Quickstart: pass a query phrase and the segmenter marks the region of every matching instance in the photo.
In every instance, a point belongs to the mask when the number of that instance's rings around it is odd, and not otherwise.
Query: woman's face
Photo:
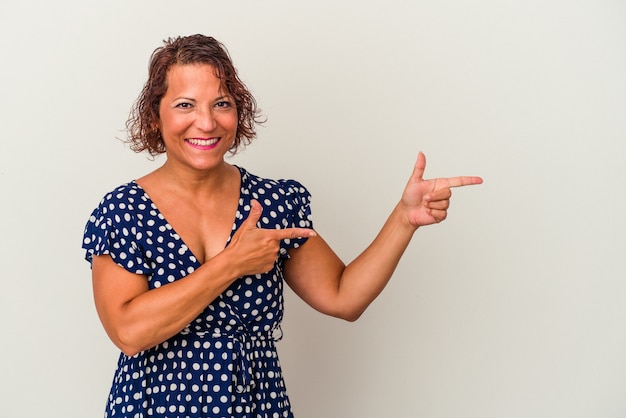
[[[174,163],[191,169],[204,171],[221,166],[224,156],[233,145],[238,125],[238,115],[233,98],[229,96],[228,92],[223,90],[220,81],[216,76],[212,66],[205,64],[192,64],[190,65],[176,65],[170,68],[167,76],[168,88],[160,103],[160,129],[168,157],[168,164]]]

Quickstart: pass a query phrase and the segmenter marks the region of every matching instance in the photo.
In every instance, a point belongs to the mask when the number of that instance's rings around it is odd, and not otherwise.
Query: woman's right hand
[[[238,266],[241,271],[238,272],[239,276],[259,274],[270,271],[273,267],[277,259],[280,247],[280,241],[287,239],[292,239],[304,237],[313,237],[317,235],[313,229],[303,228],[265,229],[257,227],[257,223],[261,216],[263,211],[261,204],[255,200],[251,200],[251,208],[248,216],[234,235],[229,245],[223,252],[235,252]]]

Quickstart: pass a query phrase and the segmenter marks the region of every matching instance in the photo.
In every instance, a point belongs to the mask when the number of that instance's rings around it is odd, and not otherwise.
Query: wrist
[[[396,215],[398,226],[407,232],[412,234],[421,226],[412,222],[408,212],[405,207],[405,206],[401,200],[396,206],[393,211],[392,216]]]
[[[214,284],[227,286],[235,280],[243,275],[239,270],[239,263],[231,257],[232,250],[230,252],[228,247],[205,262],[200,268],[211,272],[210,274],[211,280]]]

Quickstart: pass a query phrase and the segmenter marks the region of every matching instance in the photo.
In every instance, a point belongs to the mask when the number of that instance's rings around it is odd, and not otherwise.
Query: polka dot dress
[[[192,322],[178,334],[166,341],[131,357],[121,353],[106,407],[105,417],[293,417],[274,343],[281,338],[280,324],[283,314],[283,281],[282,266],[290,248],[297,248],[305,239],[283,240],[274,268],[267,273],[239,278]],[[133,273],[146,275],[151,289],[166,285],[193,272],[201,265],[138,183],[131,182],[119,187],[104,197],[87,222],[83,242],[88,262],[94,255],[109,254],[116,263]],[[249,212],[251,199],[257,199],[263,206],[263,214],[257,226],[264,228],[312,227],[309,192],[294,180],[270,180],[257,177],[240,168],[241,188],[239,204],[231,235],[237,230]]]

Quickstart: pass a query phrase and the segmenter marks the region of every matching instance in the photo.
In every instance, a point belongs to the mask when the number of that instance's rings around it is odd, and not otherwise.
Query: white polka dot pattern
[[[267,273],[239,278],[192,322],[174,337],[132,357],[121,354],[106,408],[105,417],[293,417],[274,343],[281,337],[280,324],[283,314],[283,286],[282,263],[288,256],[288,249],[298,247],[305,239],[283,240],[274,269]],[[83,242],[88,262],[94,255],[109,254],[115,262],[129,271],[147,276],[150,289],[158,288],[188,275],[201,265],[140,186],[133,181],[119,187],[104,197],[87,222]],[[241,168],[241,194],[232,233],[237,230],[249,212],[251,199],[257,199],[264,207],[258,226],[263,228],[312,227],[309,192],[299,183],[292,180],[270,180],[257,177]]]

